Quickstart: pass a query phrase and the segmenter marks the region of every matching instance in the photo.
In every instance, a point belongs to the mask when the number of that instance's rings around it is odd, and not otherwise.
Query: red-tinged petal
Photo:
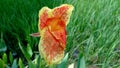
[[[58,18],[50,18],[47,20],[47,24],[51,31],[57,31],[63,29],[65,29],[66,26],[63,21]]]
[[[48,28],[46,28],[41,32],[45,32],[44,33],[43,37],[42,35],[41,38],[39,46],[39,49],[41,54],[44,58],[48,64],[50,64],[59,63],[64,56],[64,51],[63,47],[60,46],[60,44],[59,40],[55,39],[54,37],[51,33]]]
[[[39,26],[38,24],[39,30],[40,30],[47,26],[46,23],[46,22],[49,17],[48,12],[49,14],[50,9],[46,7],[42,8],[39,12]]]
[[[64,28],[63,30],[57,31],[52,32],[52,34],[56,37],[54,38],[58,39],[61,44],[60,46],[62,46],[65,50],[66,44],[66,30]]]
[[[47,20],[49,29],[50,31],[57,40],[60,40],[58,41],[62,44],[59,46],[62,46],[65,50],[66,40],[66,27],[65,29],[66,25],[64,23],[64,21],[63,21],[58,18],[51,18]]]
[[[69,21],[73,8],[73,6],[71,5],[64,4],[59,7],[56,7],[55,10],[54,8],[52,12],[54,17],[60,18],[63,22],[64,20],[64,23],[67,25]]]

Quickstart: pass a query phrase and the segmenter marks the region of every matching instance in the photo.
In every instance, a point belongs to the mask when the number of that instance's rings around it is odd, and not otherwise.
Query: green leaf
[[[7,47],[3,39],[3,34],[1,33],[0,46],[0,52],[5,52],[7,49]]]
[[[30,61],[29,62],[29,68],[36,68],[38,66]]]
[[[5,66],[4,61],[0,59],[0,68],[5,68]]]
[[[8,65],[6,65],[6,68],[12,68]]]
[[[40,68],[40,63],[41,57],[39,56],[37,57],[36,55],[37,61],[37,68]]]
[[[85,60],[83,54],[80,54],[79,57],[79,59],[77,63],[77,68],[86,68],[85,64]]]
[[[30,57],[31,59],[33,52],[32,54],[32,50],[30,46],[31,45],[27,45],[27,48],[23,48],[23,47],[20,43],[19,41],[19,46],[22,52],[27,60],[28,61],[30,61]]]
[[[33,53],[30,45],[28,43],[27,47],[27,51],[30,57],[32,57]]]
[[[16,58],[13,62],[12,67],[13,68],[18,68],[17,61],[17,60]]]
[[[3,60],[6,65],[7,63],[7,56],[5,52],[2,57]]]
[[[19,59],[19,68],[24,68],[24,65],[20,57]]]
[[[11,65],[13,62],[13,57],[11,51],[9,54],[9,58]]]
[[[59,63],[58,68],[67,68],[67,65],[68,53],[67,53],[60,64]]]

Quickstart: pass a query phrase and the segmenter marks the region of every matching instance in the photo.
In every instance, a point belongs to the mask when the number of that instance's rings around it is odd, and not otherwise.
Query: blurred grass
[[[0,3],[0,40],[1,38],[0,45],[0,58],[6,53],[8,57],[9,56],[11,51],[13,58],[14,56],[13,60],[8,60],[8,66],[13,66],[11,62],[12,61],[14,60],[16,63],[16,59],[20,59],[20,63],[22,64],[22,60],[25,66],[29,63],[34,66],[32,62],[39,55],[38,52],[38,46],[39,38],[30,37],[29,34],[39,31],[37,26],[38,24],[38,13],[41,8],[47,5],[50,9],[51,8],[58,6],[64,3],[72,4],[75,8],[71,17],[71,19],[67,27],[67,42],[66,53],[69,53],[69,63],[67,64],[78,61],[79,55],[81,52],[84,56],[85,62],[86,63],[86,67],[90,67],[95,66],[99,68],[119,68],[120,66],[120,61],[119,57],[120,51],[120,0],[71,0],[65,0],[67,1],[61,0],[50,0],[52,1],[44,0],[1,0]],[[33,54],[29,59],[29,60],[25,58],[25,53],[24,55],[19,46],[20,45],[24,48],[28,48],[28,44],[32,50]],[[44,61],[40,58],[40,67],[44,68],[45,64],[46,65]],[[4,62],[0,59],[1,63],[3,63]],[[7,51],[6,49],[7,46]]]

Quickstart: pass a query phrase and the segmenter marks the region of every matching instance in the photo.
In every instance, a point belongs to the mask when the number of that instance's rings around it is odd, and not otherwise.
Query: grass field
[[[0,3],[0,68],[5,68],[3,67],[11,68],[9,67],[15,68],[19,67],[22,68],[26,67],[33,68],[49,68],[46,64],[44,60],[45,59],[40,58],[38,50],[39,36],[38,38],[34,37],[31,37],[29,34],[33,33],[38,32],[38,26],[37,28],[38,22],[38,13],[41,8],[45,6],[48,6],[49,8],[53,8],[60,5],[65,3],[74,5],[74,10],[69,23],[67,27],[67,43],[65,53],[68,59],[62,60],[66,62],[65,63],[51,66],[50,68],[62,68],[66,65],[66,67],[72,63],[76,63],[75,65],[80,68],[120,68],[120,0],[49,0],[51,1],[45,0],[1,0]]]

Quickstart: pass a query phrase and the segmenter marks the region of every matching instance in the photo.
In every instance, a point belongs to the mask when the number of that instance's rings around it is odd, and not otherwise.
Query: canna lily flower
[[[33,36],[39,36],[40,34],[41,38],[39,43],[39,47],[40,55],[44,58],[48,65],[55,64],[56,64],[60,63],[64,56],[64,52],[66,45],[66,27],[69,22],[70,17],[72,13],[73,7],[72,5],[64,4],[58,7],[53,8],[55,9],[51,9],[47,7],[43,7],[39,12],[39,22],[38,26],[39,30],[39,33],[30,34]]]

